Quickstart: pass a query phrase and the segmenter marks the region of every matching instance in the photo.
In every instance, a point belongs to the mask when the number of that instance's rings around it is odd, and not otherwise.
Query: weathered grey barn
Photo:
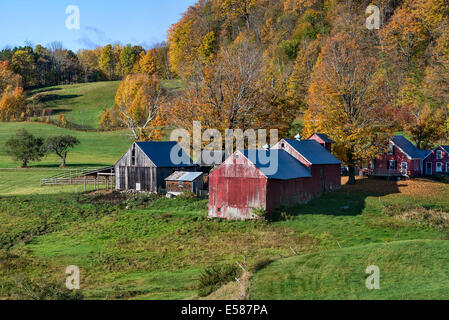
[[[166,187],[165,179],[171,175],[174,171],[196,171],[197,167],[190,158],[182,149],[177,142],[170,141],[168,142],[135,142],[115,165],[116,190],[130,190],[154,192],[158,192]]]

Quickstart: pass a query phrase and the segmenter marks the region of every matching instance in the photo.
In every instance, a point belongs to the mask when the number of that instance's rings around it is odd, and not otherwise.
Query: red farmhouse
[[[228,158],[225,162],[212,172],[209,178],[209,217],[216,217],[230,219],[249,219],[254,218],[253,209],[262,209],[269,213],[281,206],[290,206],[300,203],[305,203],[317,196],[327,191],[336,189],[340,187],[340,161],[333,156],[322,146],[318,142],[309,140],[300,141],[284,139],[280,141],[272,150],[254,150],[238,151]],[[271,158],[271,162],[266,161]]]
[[[444,174],[449,175],[449,146],[439,146],[432,151],[424,159],[424,167],[425,169],[424,174],[429,176],[435,174]]]
[[[420,150],[412,143],[404,137],[397,135],[392,138],[389,144],[387,153],[375,159],[372,165],[373,175],[382,176],[399,176],[414,177],[423,175],[423,166],[424,158],[428,157],[429,151]]]

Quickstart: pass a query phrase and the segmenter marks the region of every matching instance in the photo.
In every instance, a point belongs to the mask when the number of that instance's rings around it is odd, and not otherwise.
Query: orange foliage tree
[[[361,49],[357,40],[345,33],[338,33],[327,40],[320,54],[307,98],[308,108],[305,118],[305,132],[306,136],[318,131],[326,133],[336,141],[335,151],[338,158],[344,162],[349,168],[349,183],[355,183],[355,167],[377,155],[381,151],[391,132],[389,117],[384,108],[383,95],[378,93],[383,92],[384,80],[377,72],[379,65],[375,56]]]

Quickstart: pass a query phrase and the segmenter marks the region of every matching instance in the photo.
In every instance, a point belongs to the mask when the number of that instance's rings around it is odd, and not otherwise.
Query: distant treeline
[[[109,80],[117,80],[131,73],[146,73],[150,75],[155,74],[161,78],[166,79],[173,77],[168,60],[168,48],[164,43],[147,50],[140,46],[111,44],[91,50],[85,49],[81,50],[76,53],[70,50],[64,49],[60,43],[56,42],[46,47],[39,45],[33,47],[29,45],[12,48],[6,48],[0,51],[0,61],[5,62],[3,66],[8,68],[13,73],[20,76],[20,86],[25,89],[55,85],[85,82],[91,82]]]

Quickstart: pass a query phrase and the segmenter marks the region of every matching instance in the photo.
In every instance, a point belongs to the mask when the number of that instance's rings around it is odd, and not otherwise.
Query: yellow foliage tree
[[[135,140],[161,140],[163,135],[164,114],[161,110],[166,102],[166,96],[164,88],[160,84],[159,80],[155,75],[151,76],[144,74],[136,74],[134,75],[128,75],[120,84],[115,97],[114,114],[116,114],[120,122],[130,130],[132,135]]]
[[[19,87],[13,88],[12,86],[8,86],[4,91],[1,97],[0,102],[0,119],[3,121],[7,121],[11,120],[18,119],[22,113],[26,111],[24,101],[25,103],[25,97],[23,92],[23,88]]]
[[[315,132],[322,132],[327,134],[336,142],[335,151],[338,158],[344,162],[349,168],[349,183],[355,183],[355,167],[377,155],[385,146],[391,132],[391,128],[388,115],[385,111],[381,87],[384,85],[384,79],[377,73],[378,63],[375,57],[362,50],[359,45],[357,40],[345,33],[338,33],[328,39],[323,47],[319,57],[307,98],[308,108],[305,117],[305,135],[307,136]]]

